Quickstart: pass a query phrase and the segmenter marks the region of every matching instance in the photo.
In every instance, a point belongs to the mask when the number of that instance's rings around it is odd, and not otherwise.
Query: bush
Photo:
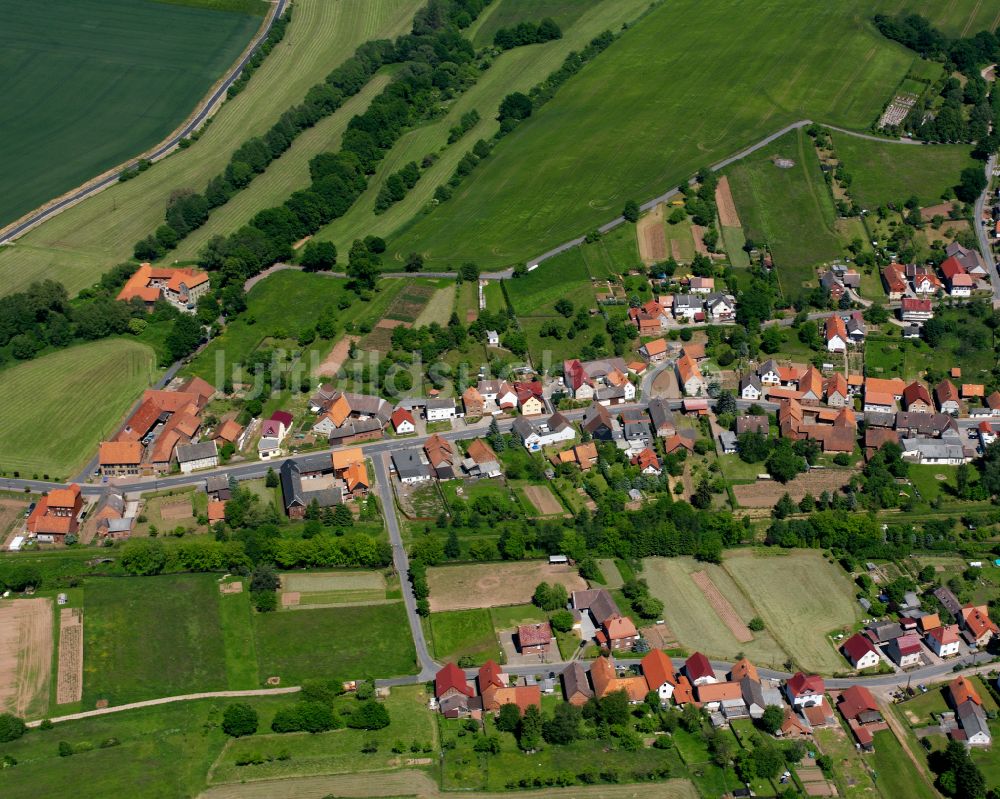
[[[387,727],[390,722],[389,714],[385,706],[375,701],[367,701],[355,710],[348,721],[348,726],[355,729],[376,730]]]
[[[235,703],[226,707],[223,715],[222,730],[231,737],[241,737],[254,734],[258,728],[258,715],[255,709],[248,704],[242,703]]]
[[[27,728],[22,718],[9,713],[4,713],[0,715],[0,743],[10,742],[23,736]]]
[[[58,753],[60,757],[67,757],[73,755],[73,747],[69,742],[65,741],[60,741],[58,744]]]

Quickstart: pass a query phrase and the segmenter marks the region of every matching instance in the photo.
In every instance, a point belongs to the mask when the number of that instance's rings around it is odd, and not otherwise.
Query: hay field
[[[43,715],[48,708],[53,644],[53,622],[52,603],[50,599],[36,598],[0,602],[0,712],[10,712],[21,717]]]
[[[519,562],[480,564],[434,567],[427,570],[430,593],[429,599],[432,612],[465,609],[484,608],[506,605],[524,604],[529,603],[537,585],[542,582],[563,584],[569,592],[587,589],[587,582],[570,566],[549,565],[546,561],[525,561]]]
[[[828,673],[843,669],[843,660],[825,636],[833,630],[851,625],[860,617],[860,609],[855,600],[852,584],[838,565],[828,563],[819,551],[799,550],[783,552],[769,550],[763,555],[747,550],[738,550],[727,554],[723,567],[749,597],[770,631],[800,668]]]
[[[0,394],[4,399],[4,422],[0,427],[0,462],[6,470],[20,470],[22,478],[47,473],[53,478],[71,478],[96,450],[100,440],[113,432],[142,390],[153,382],[157,372],[154,368],[155,354],[150,347],[127,339],[108,339],[69,348],[0,370]],[[53,423],[62,418],[66,423]]]
[[[825,5],[802,0],[765,0],[748,11],[729,1],[707,5],[693,0],[680,0],[659,5],[559,90],[556,97],[499,143],[493,154],[464,181],[451,200],[416,220],[390,241],[390,249],[400,255],[422,250],[434,268],[471,259],[488,269],[530,258],[617,216],[628,198],[646,200],[686,179],[701,166],[720,160],[794,120],[810,118],[862,129],[869,126],[917,56],[877,34],[870,22],[871,3],[855,0]]]
[[[495,112],[505,94],[516,91],[525,92],[558,68],[569,51],[579,51],[591,39],[605,29],[618,30],[624,23],[634,19],[648,6],[648,0],[620,0],[596,3],[586,0],[584,4],[576,1],[572,20],[568,14],[561,39],[534,46],[516,48],[501,54],[479,78],[476,84],[454,101],[443,116],[404,134],[379,165],[366,190],[345,215],[333,221],[316,235],[317,240],[333,240],[340,252],[347,253],[353,240],[371,234],[387,238],[405,226],[431,202],[436,187],[449,179],[461,159],[480,138],[490,140],[499,127]],[[377,216],[374,211],[376,197],[387,176],[411,161],[419,162],[430,152],[439,157],[404,199]],[[446,146],[450,129],[469,110],[477,110],[481,121],[451,146]],[[449,242],[456,265],[478,258],[476,249],[467,249],[460,234]],[[517,17],[539,20],[545,14],[535,10],[538,0],[520,1]],[[397,270],[410,251],[423,251],[423,246],[387,253],[385,261]],[[506,4],[495,0],[482,14],[481,19],[504,12]],[[544,5],[572,5],[564,0],[553,3],[546,0]],[[529,206],[538,198],[530,198]]]
[[[422,4],[422,0],[384,0],[374,3],[363,0],[296,0],[293,19],[283,41],[272,51],[243,92],[223,106],[198,142],[126,183],[118,184],[58,215],[20,239],[15,247],[0,248],[0,286],[3,293],[17,290],[44,276],[56,274],[72,293],[92,283],[106,268],[131,256],[133,243],[161,224],[168,195],[179,187],[202,190],[209,179],[224,169],[232,152],[248,137],[263,134],[285,109],[301,101],[310,87],[324,79],[327,74],[346,59],[362,43],[398,30]],[[120,4],[135,6],[130,0],[116,0]],[[271,165],[271,169],[279,168],[282,158]],[[194,61],[204,62],[203,52]],[[143,4],[160,8],[158,3]]]
[[[158,143],[185,119],[244,49],[262,22],[261,16],[154,2],[127,0],[48,0],[44,3],[0,3],[0,72],[9,76],[3,90],[5,107],[19,111],[0,116],[0,138],[6,143],[0,152],[0,227]]]
[[[740,642],[725,623],[712,608],[702,591],[691,577],[692,573],[704,571],[711,577],[713,583],[728,600],[744,624],[758,614],[751,599],[721,566],[699,563],[692,558],[644,558],[641,576],[648,581],[652,594],[665,602],[664,619],[681,644],[690,651],[701,651],[710,657],[733,658],[741,651],[756,663],[779,667],[788,656],[768,630],[753,634],[753,641]]]

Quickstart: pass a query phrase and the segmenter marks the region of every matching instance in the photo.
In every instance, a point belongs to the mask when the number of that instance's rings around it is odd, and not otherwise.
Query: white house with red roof
[[[808,675],[798,672],[785,683],[785,691],[791,705],[797,709],[818,706],[824,701],[825,684],[823,678],[817,675]]]
[[[925,635],[925,643],[935,654],[942,658],[951,657],[959,654],[960,644],[959,625],[951,625],[941,626],[928,630]]]
[[[691,684],[695,686],[719,682],[709,660],[703,653],[695,652],[685,661],[684,668],[684,672]]]
[[[415,431],[415,421],[411,412],[407,409],[403,407],[397,407],[393,412],[390,418],[395,433],[400,435],[414,433]]]
[[[845,641],[842,647],[842,651],[855,669],[862,670],[877,666],[881,660],[877,650],[869,639],[861,633],[856,633]]]

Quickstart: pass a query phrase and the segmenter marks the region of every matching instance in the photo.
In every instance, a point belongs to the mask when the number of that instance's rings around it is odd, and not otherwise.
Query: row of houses
[[[737,305],[733,295],[715,291],[714,278],[704,278],[692,277],[689,283],[688,293],[674,294],[664,294],[639,306],[630,308],[628,314],[629,321],[635,325],[640,336],[647,335],[654,335],[675,323],[724,323],[734,320]]]
[[[538,380],[509,382],[505,380],[479,380],[476,386],[469,385],[462,395],[462,403],[466,417],[477,418],[487,415],[494,416],[517,409],[522,416],[536,416],[545,412],[546,408],[544,400],[542,383]]]
[[[904,264],[894,263],[882,269],[881,274],[883,284],[890,301],[902,301],[906,299],[921,299],[929,303],[929,297],[946,294],[951,297],[968,298],[974,291],[989,288],[989,275],[977,252],[968,249],[954,241],[946,249],[946,257],[936,269],[930,264]]]
[[[452,443],[437,433],[427,439],[422,446],[397,450],[392,453],[392,467],[401,483],[411,485],[432,480],[451,480],[459,477],[480,478],[496,478],[503,475],[499,457],[486,440],[478,438],[468,443],[464,457],[457,452]]]
[[[604,406],[621,404],[633,401],[636,395],[636,388],[629,378],[629,368],[621,357],[603,360],[585,361],[574,359],[564,361],[562,367],[562,380],[564,389],[569,397],[577,401],[593,401]]]
[[[201,440],[200,435],[203,431],[203,410],[215,393],[215,388],[201,378],[193,377],[183,383],[175,390],[150,389],[144,392],[139,404],[113,439],[100,443],[98,455],[98,469],[104,477],[136,477],[169,472],[176,462],[183,473],[218,466],[218,449],[225,444],[239,441],[244,431],[235,421],[220,424],[209,439]]]

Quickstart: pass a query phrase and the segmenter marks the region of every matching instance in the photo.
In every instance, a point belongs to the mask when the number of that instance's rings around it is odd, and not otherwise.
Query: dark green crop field
[[[156,144],[182,122],[243,50],[260,24],[260,16],[215,8],[254,8],[248,3],[166,3],[149,0],[49,0],[43,3],[0,3],[0,96],[5,100],[0,122],[0,226]]]

